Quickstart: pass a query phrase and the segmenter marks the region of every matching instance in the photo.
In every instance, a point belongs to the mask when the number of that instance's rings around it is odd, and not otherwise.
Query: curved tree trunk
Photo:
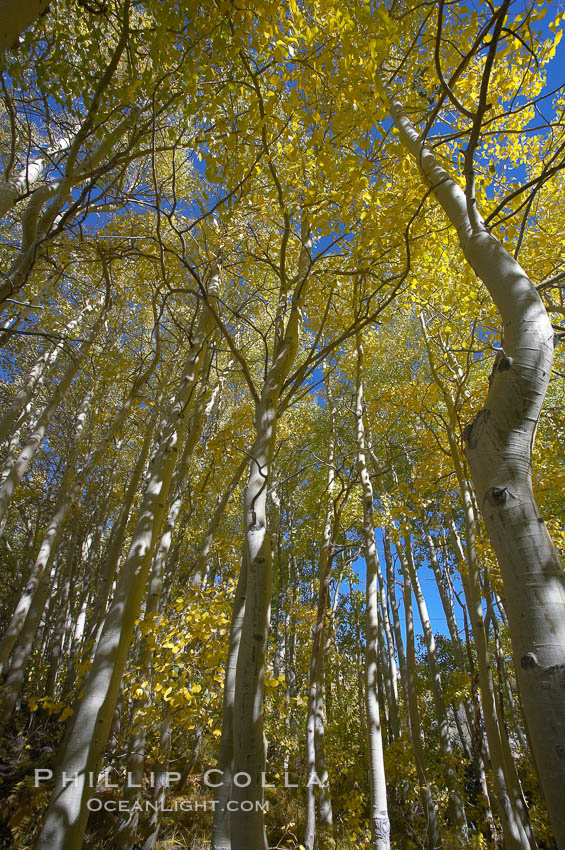
[[[539,416],[551,374],[553,354],[553,329],[538,293],[519,263],[484,226],[473,198],[469,198],[436,159],[432,151],[423,144],[399,102],[388,92],[391,114],[403,145],[413,155],[458,236],[463,254],[479,278],[483,281],[500,313],[504,328],[503,348],[495,360],[485,406],[465,432],[466,453],[483,518],[501,570],[515,666],[532,749],[557,843],[565,847],[565,701],[562,693],[565,680],[565,573],[535,501],[531,481],[532,448]]]

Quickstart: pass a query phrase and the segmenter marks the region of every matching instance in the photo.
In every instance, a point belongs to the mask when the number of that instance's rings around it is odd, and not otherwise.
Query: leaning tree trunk
[[[532,450],[535,432],[551,373],[553,354],[553,331],[546,310],[532,282],[516,260],[486,228],[478,212],[475,199],[468,197],[440,164],[431,150],[422,142],[400,103],[389,92],[390,112],[402,143],[417,162],[453,227],[457,230],[464,256],[488,290],[501,315],[504,328],[503,350],[497,355],[484,408],[465,430],[466,452],[475,489],[488,534],[500,565],[517,677],[533,753],[558,846],[565,847],[565,664],[565,574],[533,495],[531,476]]]
[[[92,610],[87,621],[86,632],[86,643],[94,651],[101,629],[112,587],[112,583],[117,572],[121,552],[138,487],[145,470],[152,443],[155,437],[155,429],[159,416],[160,398],[154,405],[154,410],[147,427],[135,466],[131,474],[126,491],[123,495],[119,514],[112,527],[109,538],[104,550],[101,568],[98,575]]]
[[[70,505],[77,496],[77,483],[73,479],[79,452],[81,435],[84,429],[93,393],[89,391],[78,416],[73,443],[60,491],[58,495],[55,512],[49,523],[32,570],[27,580],[6,633],[0,644],[0,670],[4,670],[13,649],[9,670],[1,691],[2,703],[0,714],[5,722],[11,716],[24,683],[26,670],[36,634],[50,590],[49,578],[56,551],[55,545],[60,535]],[[57,620],[63,636],[67,611],[68,593],[72,569],[70,564],[60,566],[61,580],[67,594],[62,593],[59,602],[60,611]],[[52,669],[56,673],[56,667],[50,667],[46,690],[48,696],[52,682]],[[57,655],[56,643],[53,649]]]
[[[55,544],[68,511],[74,489],[74,477],[80,449],[80,441],[92,399],[92,391],[88,391],[83,406],[77,417],[77,422],[72,446],[56,502],[55,511],[48,525],[36,558],[9,623],[0,643],[0,676],[5,669],[12,650],[18,638],[31,606],[33,597],[36,592],[44,570],[48,568],[55,551]],[[5,697],[3,703],[4,708],[6,704]]]
[[[149,368],[136,379],[128,396],[114,417],[97,446],[87,456],[75,481],[74,478],[79,455],[79,439],[83,430],[87,411],[90,404],[92,393],[88,394],[83,411],[79,414],[74,442],[57,499],[55,511],[49,523],[39,549],[35,562],[5,633],[0,642],[0,675],[3,670],[30,607],[32,598],[43,572],[48,566],[55,555],[62,528],[73,505],[80,502],[80,497],[91,469],[95,468],[105,454],[112,439],[122,428],[142,388],[152,373],[157,361],[156,357]]]
[[[148,624],[157,623],[165,606],[164,586],[166,565],[183,500],[183,485],[187,467],[195,447],[202,434],[203,415],[207,390],[207,374],[211,356],[209,346],[202,371],[201,386],[190,423],[189,431],[180,459],[176,464],[170,490],[174,495],[169,508],[159,544],[156,548],[152,566],[144,617]],[[148,685],[142,698],[135,700],[131,715],[131,729],[128,739],[128,756],[126,764],[126,776],[132,778],[124,787],[122,798],[126,806],[115,835],[116,846],[128,850],[134,848],[138,825],[147,747],[147,734],[144,711],[150,708],[152,700],[151,690]],[[151,667],[152,653],[148,635],[141,637],[137,664],[140,683],[151,678]]]
[[[207,303],[217,301],[219,285],[218,273],[214,270],[209,279],[207,301],[200,306],[201,311],[184,366],[174,402],[169,410],[158,447],[152,459],[146,488],[142,498],[137,521],[112,603],[107,614],[90,670],[85,680],[82,698],[76,707],[59,763],[55,786],[38,844],[39,850],[73,850],[81,846],[88,816],[88,802],[94,793],[89,781],[89,773],[96,775],[109,733],[123,672],[128,655],[154,549],[164,521],[178,448],[187,429],[188,407],[193,397],[214,320]],[[77,775],[77,782],[65,785],[64,775]]]
[[[64,373],[40,414],[16,461],[13,465],[6,479],[0,488],[0,523],[4,524],[7,513],[15,491],[29,467],[44,437],[48,427],[64,396],[87,355],[103,325],[109,305],[109,300],[107,299],[87,338],[83,343]],[[93,305],[85,309],[91,310]]]

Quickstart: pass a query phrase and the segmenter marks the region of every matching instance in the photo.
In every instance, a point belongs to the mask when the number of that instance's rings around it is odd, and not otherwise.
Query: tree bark
[[[460,572],[475,645],[479,678],[480,694],[498,811],[501,821],[505,844],[510,848],[536,848],[514,761],[506,757],[495,699],[491,662],[484,622],[480,570],[476,548],[476,526],[471,489],[465,471],[456,438],[457,413],[452,395],[438,374],[424,317],[420,317],[432,376],[443,397],[448,413],[446,433],[457,480],[460,489],[464,512],[465,548],[464,552],[455,524],[451,521],[451,532],[454,543],[455,553]]]
[[[246,788],[234,787],[234,800],[238,808],[244,800],[252,802],[253,810],[246,813],[237,808],[231,813],[232,850],[266,850],[267,845],[264,822],[262,775],[265,771],[266,759],[263,712],[265,656],[269,629],[272,580],[272,556],[267,526],[266,499],[276,435],[279,396],[296,354],[302,317],[302,305],[307,289],[310,262],[311,238],[309,227],[304,216],[301,228],[301,249],[293,293],[282,277],[275,320],[275,340],[272,359],[260,397],[256,397],[256,404],[254,421],[256,437],[250,453],[250,473],[245,491],[243,512],[245,535],[243,556],[246,560],[247,581],[246,602],[237,664],[234,709],[234,771],[250,774],[251,782]]]
[[[237,665],[246,601],[247,574],[245,557],[242,560],[232,609],[228,653],[224,683],[221,735],[217,765],[219,783],[214,794],[215,805],[214,810],[211,850],[231,850],[230,812],[227,807],[231,797],[234,768],[234,742],[233,738],[235,690]]]
[[[357,337],[356,408],[357,465],[362,488],[363,520],[363,535],[366,570],[366,639],[365,662],[365,685],[369,762],[370,794],[370,822],[373,847],[377,850],[390,850],[390,824],[388,809],[381,723],[379,710],[377,677],[378,669],[379,614],[378,605],[378,574],[379,570],[373,518],[373,489],[366,462],[365,430],[364,421],[363,348],[360,333]]]
[[[557,843],[565,848],[565,701],[562,693],[565,682],[565,574],[535,501],[531,478],[532,448],[539,416],[551,374],[553,354],[553,330],[540,296],[519,263],[484,226],[473,198],[469,200],[418,135],[398,100],[388,92],[390,112],[403,144],[416,161],[457,234],[463,254],[479,278],[483,281],[500,313],[504,329],[503,349],[496,358],[484,408],[463,433],[473,482],[486,527],[501,569],[515,666],[532,749]]]
[[[17,0],[0,0],[0,54],[17,46],[19,36],[35,22],[38,17],[46,12],[50,4],[50,0],[25,0],[21,3]]]

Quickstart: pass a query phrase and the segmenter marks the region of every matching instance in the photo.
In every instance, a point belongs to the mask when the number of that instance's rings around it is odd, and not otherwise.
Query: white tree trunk
[[[456,435],[458,421],[457,412],[451,392],[439,376],[434,360],[431,343],[423,316],[420,317],[432,376],[442,395],[448,412],[446,433],[463,504],[465,532],[465,553],[455,525],[451,522],[451,532],[454,543],[455,554],[461,577],[475,645],[479,677],[480,695],[492,772],[495,797],[502,827],[505,844],[510,850],[533,850],[536,846],[522,794],[514,760],[505,756],[501,730],[496,703],[488,643],[483,614],[483,607],[479,565],[476,547],[476,525],[471,490],[459,452]]]
[[[36,19],[46,11],[50,4],[50,0],[24,0],[20,2],[16,0],[0,0],[0,53],[17,46],[19,36],[34,23]]]
[[[211,850],[231,850],[231,842],[230,813],[227,807],[230,800],[234,770],[234,758],[233,721],[237,663],[245,610],[247,580],[246,561],[243,557],[232,610],[227,661],[224,682],[222,721],[222,727],[217,766],[221,774],[218,778],[220,785],[215,789],[214,798],[215,803],[212,834]]]
[[[465,257],[488,290],[501,315],[504,328],[503,350],[495,362],[485,406],[465,432],[466,450],[475,489],[487,530],[501,569],[515,665],[532,750],[558,845],[565,847],[565,658],[565,574],[532,493],[531,462],[535,431],[551,373],[553,353],[553,330],[542,302],[532,282],[515,259],[483,225],[475,205],[471,222],[466,195],[422,142],[399,102],[387,92],[391,102],[390,112],[403,145],[413,155],[457,234]]]
[[[329,777],[325,763],[325,753],[320,754],[320,748],[324,749],[324,678],[325,670],[324,657],[326,640],[325,623],[328,605],[334,542],[336,531],[334,518],[335,508],[333,493],[335,477],[335,442],[334,429],[335,411],[329,388],[329,380],[326,374],[326,383],[330,413],[330,442],[327,461],[328,473],[326,495],[326,513],[320,549],[318,570],[319,580],[317,615],[312,644],[309,678],[309,691],[306,734],[307,804],[304,845],[307,850],[313,850],[316,842],[316,795],[320,805],[319,830],[319,845],[324,848],[333,830],[333,814],[328,789],[322,789],[319,783],[327,785]]]
[[[426,601],[418,578],[416,566],[414,562],[410,537],[404,538],[404,547],[398,549],[404,572],[409,575],[416,600],[426,647],[430,676],[431,689],[438,729],[439,743],[449,796],[448,805],[448,817],[451,824],[457,831],[458,836],[465,842],[467,841],[467,828],[464,805],[459,793],[457,778],[455,770],[447,713],[443,692],[443,688],[435,641],[428,613]]]
[[[378,657],[377,648],[379,633],[378,587],[378,556],[376,547],[373,516],[373,489],[366,462],[365,429],[364,420],[363,353],[361,336],[357,335],[356,407],[357,445],[357,465],[362,488],[363,514],[363,535],[366,569],[366,626],[365,689],[368,732],[370,792],[369,804],[372,841],[375,850],[390,850],[390,823],[388,813],[385,770],[383,752],[382,732],[379,711],[377,679],[378,667]]]
[[[266,757],[263,716],[265,658],[269,627],[272,583],[272,556],[267,526],[266,501],[276,434],[279,396],[296,354],[302,317],[302,305],[307,290],[312,236],[304,216],[301,229],[302,249],[293,294],[281,287],[275,322],[275,343],[270,367],[260,397],[256,399],[255,424],[256,439],[250,453],[250,473],[244,496],[244,557],[246,561],[247,585],[245,611],[237,663],[234,709],[234,771],[248,773],[252,780],[247,788],[234,788],[234,799],[238,808],[244,800],[252,801],[253,810],[247,813],[236,807],[231,816],[232,850],[266,850],[267,845],[264,824],[262,775],[265,771]]]
[[[73,140],[71,135],[63,138],[43,155],[28,162],[25,168],[20,171],[17,176],[0,185],[0,219],[12,208],[19,198],[30,191],[41,176],[49,159],[54,155],[67,149]],[[0,0],[0,11],[5,1]]]

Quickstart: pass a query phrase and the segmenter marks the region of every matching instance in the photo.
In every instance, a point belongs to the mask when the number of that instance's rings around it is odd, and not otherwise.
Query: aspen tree
[[[333,834],[333,816],[324,748],[324,707],[326,631],[326,616],[329,599],[330,583],[336,536],[338,531],[340,510],[338,506],[339,493],[335,496],[335,405],[331,392],[329,376],[326,371],[325,381],[330,421],[330,430],[327,466],[326,512],[319,552],[318,565],[319,588],[316,620],[311,650],[306,738],[307,797],[304,845],[307,850],[313,850],[316,840],[316,796],[319,802],[318,833],[318,843],[324,848]]]
[[[29,193],[40,178],[46,166],[48,160],[58,153],[68,149],[72,141],[72,136],[61,137],[57,144],[47,150],[45,156],[40,156],[28,162],[25,167],[16,176],[0,186],[0,218],[4,216],[15,204],[24,193]]]
[[[188,425],[187,406],[191,404],[214,321],[208,305],[215,305],[219,292],[219,273],[215,265],[209,276],[206,299],[200,306],[200,312],[174,401],[169,410],[158,445],[150,466],[149,478],[139,510],[137,522],[111,605],[106,616],[91,668],[84,682],[84,693],[74,712],[63,752],[60,757],[58,777],[38,843],[39,850],[70,850],[81,843],[88,816],[87,803],[95,791],[89,785],[89,773],[97,773],[107,739],[140,604],[142,598],[154,548],[165,517],[178,446]],[[63,774],[77,775],[77,783],[65,786]]]
[[[172,498],[159,542],[155,551],[151,571],[144,617],[150,625],[158,620],[164,606],[163,586],[165,581],[167,559],[169,554],[173,536],[183,501],[183,486],[187,468],[195,447],[201,437],[206,396],[209,390],[208,384],[209,370],[214,348],[208,344],[201,372],[201,386],[194,405],[182,454],[176,464],[171,483]],[[127,804],[127,813],[120,821],[116,835],[117,846],[130,850],[134,847],[139,820],[139,805],[145,767],[146,749],[146,730],[142,713],[143,708],[150,703],[151,694],[147,690],[145,696],[135,701],[132,711],[131,723],[133,728],[128,740],[129,753],[126,765],[126,774],[128,780],[122,797]],[[138,664],[142,683],[151,677],[151,650],[146,636],[142,636],[139,649]]]
[[[356,405],[355,410],[356,422],[357,462],[362,488],[363,512],[363,535],[366,571],[366,647],[365,670],[366,684],[365,688],[369,752],[370,797],[370,817],[372,840],[375,850],[390,850],[390,823],[388,813],[382,734],[377,695],[377,678],[378,658],[377,647],[379,627],[378,588],[378,555],[376,547],[373,514],[373,489],[366,461],[365,429],[364,422],[363,346],[361,336],[357,333]]]
[[[10,403],[6,408],[0,420],[0,443],[10,436],[13,430],[19,430],[24,424],[27,418],[26,414],[29,410],[28,405],[33,396],[45,381],[48,373],[48,369],[54,365],[62,349],[60,343],[51,348],[47,347],[43,353],[37,360],[20,388]],[[67,331],[72,330],[72,323],[69,324]]]
[[[221,734],[217,767],[222,775],[214,793],[214,813],[211,846],[212,850],[231,850],[231,829],[229,804],[231,797],[234,772],[234,707],[238,656],[246,604],[247,572],[246,559],[242,558],[232,609],[229,638],[228,652],[224,680]]]
[[[55,510],[47,528],[34,563],[14,612],[0,643],[0,676],[21,629],[44,570],[48,567],[55,553],[62,527],[73,504],[80,501],[80,495],[88,475],[104,456],[112,439],[122,428],[145,384],[151,375],[158,361],[158,352],[149,367],[135,379],[131,391],[120,407],[96,448],[87,456],[78,475],[75,476],[75,467],[78,461],[79,450],[78,439],[84,427],[84,414],[79,415],[77,422],[77,435],[67,465],[67,470],[58,495]]]
[[[399,555],[405,577],[409,576],[412,589],[415,596],[425,642],[430,673],[431,688],[439,734],[440,747],[449,795],[448,811],[451,825],[457,829],[458,839],[466,842],[467,834],[467,826],[464,805],[460,796],[455,768],[446,707],[445,703],[435,640],[431,626],[425,598],[419,580],[413,556],[411,540],[408,533],[398,548]]]
[[[25,667],[39,620],[43,611],[39,604],[35,606],[34,616],[30,616],[34,594],[43,592],[41,581],[44,572],[50,572],[54,541],[64,520],[74,492],[76,466],[80,449],[80,442],[86,423],[92,401],[93,391],[88,390],[78,415],[71,451],[58,497],[54,515],[49,525],[37,558],[7,630],[0,644],[0,674],[5,669],[11,650],[25,625],[27,635],[26,644],[27,653],[20,649],[16,663],[12,665],[6,682],[1,690],[2,718],[5,722],[12,713],[23,682]]]
[[[565,847],[565,757],[565,708],[561,684],[565,667],[565,574],[535,501],[531,484],[532,442],[550,377],[553,354],[553,329],[541,299],[525,270],[483,223],[474,193],[472,158],[469,162],[466,193],[437,159],[430,147],[420,140],[419,134],[391,89],[385,85],[391,116],[403,146],[418,164],[423,175],[456,232],[463,255],[488,290],[501,315],[504,328],[504,350],[496,360],[484,408],[465,432],[466,452],[485,525],[502,571],[515,666],[533,753],[557,842]],[[479,138],[488,91],[489,75],[508,4],[504,2],[497,14],[481,85],[480,104],[473,123],[473,133]]]
[[[86,627],[87,643],[91,644],[94,651],[101,629],[112,587],[112,583],[115,577],[133,506],[140,482],[143,478],[152,444],[156,439],[155,429],[160,415],[162,398],[158,397],[149,420],[137,460],[122,500],[119,514],[113,525],[102,556],[102,562],[98,577],[97,589],[95,594],[91,613],[88,619]]]
[[[264,824],[262,775],[265,771],[266,753],[263,726],[264,667],[270,615],[272,576],[272,560],[266,513],[266,499],[276,435],[279,399],[283,384],[291,369],[298,346],[303,304],[309,280],[312,240],[306,215],[302,216],[298,270],[291,290],[287,277],[282,277],[275,318],[275,338],[271,361],[260,395],[255,394],[255,440],[250,452],[250,471],[244,494],[244,557],[247,577],[245,596],[245,608],[237,657],[233,720],[234,750],[234,772],[249,773],[252,782],[245,788],[234,788],[234,799],[238,805],[244,800],[251,801],[254,810],[246,813],[236,808],[231,815],[231,850],[267,850]]]

